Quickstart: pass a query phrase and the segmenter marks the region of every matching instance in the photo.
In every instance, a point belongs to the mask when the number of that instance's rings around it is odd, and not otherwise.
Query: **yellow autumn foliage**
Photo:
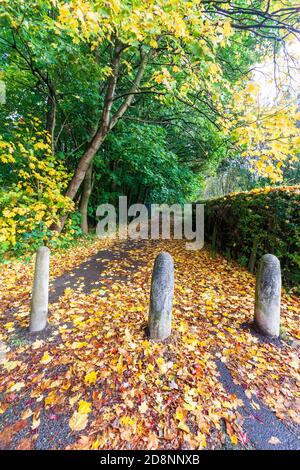
[[[113,42],[117,39],[128,50],[135,51],[138,46],[155,59],[160,47],[166,51],[166,56],[172,52],[172,66],[165,65],[166,60],[151,74],[151,78],[143,83],[144,88],[155,91],[157,100],[170,104],[172,99],[181,101],[192,108],[201,110],[201,99],[205,100],[208,95],[211,99],[210,106],[219,117],[215,120],[221,131],[232,138],[241,155],[249,159],[253,169],[261,176],[267,177],[273,182],[281,181],[284,162],[294,158],[299,148],[299,131],[296,126],[298,116],[294,105],[285,100],[275,105],[258,105],[259,85],[256,81],[234,85],[224,76],[219,56],[222,47],[230,45],[234,32],[231,19],[206,14],[207,2],[199,0],[188,1],[176,0],[135,0],[131,2],[115,0],[72,0],[67,3],[63,1],[55,1],[59,11],[56,25],[58,34],[66,31],[75,43],[88,42],[95,49],[106,40]],[[224,104],[219,96],[224,92],[232,96],[231,105]],[[276,11],[281,2],[273,1],[269,11]],[[111,74],[106,68],[102,73]],[[226,10],[226,2],[221,6]],[[206,94],[200,95],[204,89]],[[201,98],[199,103],[195,97]]]
[[[260,86],[256,83],[250,82],[244,90],[239,90],[233,96],[233,105],[236,109],[237,119],[233,121],[232,136],[235,142],[240,147],[240,154],[250,161],[252,168],[259,176],[267,177],[274,183],[282,181],[283,177],[283,169],[286,162],[290,162],[297,161],[297,154],[299,153],[300,137],[299,129],[297,126],[300,116],[297,105],[289,99],[284,97],[270,105],[270,103],[265,103],[260,97]]]
[[[58,221],[59,215],[65,211],[71,211],[74,203],[68,198],[63,195],[70,177],[61,163],[52,155],[50,137],[46,131],[41,131],[39,122],[32,123],[28,128],[21,121],[17,126],[12,138],[9,142],[0,136],[0,161],[6,165],[8,173],[13,172],[16,176],[16,180],[8,190],[4,187],[0,194],[0,242],[2,251],[13,248],[20,242],[30,244],[31,240],[36,243],[39,236],[40,241],[46,241],[53,236],[49,229],[52,224]]]

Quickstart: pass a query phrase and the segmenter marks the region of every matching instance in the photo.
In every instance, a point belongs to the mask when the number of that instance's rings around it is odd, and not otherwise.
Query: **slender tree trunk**
[[[127,195],[128,199],[128,205],[129,207],[132,203],[134,189],[133,186],[130,186],[129,194],[126,190],[126,194],[128,194],[128,196]]]
[[[79,163],[65,195],[73,200],[85,176],[90,164],[101,146],[107,135],[124,115],[130,106],[140,85],[144,73],[148,58],[148,56],[142,55],[141,58],[141,62],[135,79],[129,92],[124,100],[112,117],[111,115],[111,111],[114,99],[118,77],[121,53],[124,47],[116,40],[114,55],[112,62],[112,74],[108,83],[107,89],[104,102],[104,108],[101,120],[99,124],[98,130],[92,140],[88,148],[82,157]],[[63,228],[67,216],[65,216],[60,219],[60,225],[52,228],[60,232]]]
[[[57,107],[54,87],[50,86],[49,93],[47,99],[47,108],[46,125],[46,129],[50,135],[51,137],[51,142],[52,154],[56,153],[55,152],[55,135],[56,117]]]
[[[144,203],[143,202],[142,196],[144,191],[144,189],[142,185],[140,183],[139,187],[138,196],[137,195],[137,200],[136,202],[140,204]]]
[[[72,179],[66,192],[66,196],[73,200],[84,178],[87,171],[97,152],[105,139],[108,131],[104,129],[104,126],[102,126],[93,139],[87,150],[82,157],[78,165],[75,173]]]
[[[88,210],[88,205],[90,197],[92,190],[92,172],[93,164],[91,163],[86,173],[83,183],[82,193],[81,196],[80,203],[79,207],[81,215],[81,227],[83,234],[88,234],[88,216],[87,218]]]
[[[143,204],[147,203],[147,200],[149,192],[149,187],[148,189],[146,186],[144,195],[143,200]]]
[[[112,193],[116,192],[116,183],[114,179],[112,177],[111,184],[111,191]],[[114,173],[116,169],[117,163],[114,159],[111,163],[111,172]]]

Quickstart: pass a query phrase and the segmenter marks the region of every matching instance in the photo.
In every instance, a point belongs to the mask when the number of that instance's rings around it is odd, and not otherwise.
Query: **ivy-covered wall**
[[[223,253],[230,258],[236,259],[241,264],[248,267],[251,272],[255,272],[260,257],[266,253],[271,253],[277,256],[280,260],[282,268],[283,282],[286,287],[300,292],[300,185],[287,187],[271,187],[253,190],[249,192],[233,193],[221,198],[201,202],[205,204],[205,239],[212,244],[212,248]]]

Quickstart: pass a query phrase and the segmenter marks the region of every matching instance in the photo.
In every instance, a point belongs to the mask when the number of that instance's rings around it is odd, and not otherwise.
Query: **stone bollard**
[[[49,268],[50,250],[45,246],[43,246],[38,248],[36,255],[34,279],[33,285],[31,305],[31,310],[29,330],[31,332],[37,332],[42,330],[47,326],[48,304],[49,278]]]
[[[155,261],[152,276],[148,324],[149,336],[151,340],[162,341],[171,335],[172,313],[174,286],[174,265],[172,256],[168,253],[162,252],[157,257]]]
[[[272,337],[278,337],[280,332],[280,313],[281,291],[281,275],[280,262],[276,256],[270,254],[266,254],[261,259],[257,275],[256,286],[255,308],[254,321],[256,327],[261,334]]]

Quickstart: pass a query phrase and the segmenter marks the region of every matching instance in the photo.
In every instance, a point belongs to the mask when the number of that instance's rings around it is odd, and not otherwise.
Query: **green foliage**
[[[117,204],[119,195],[128,195],[128,204],[138,203],[163,203],[183,202],[195,199],[195,192],[199,186],[199,176],[172,151],[168,149],[167,132],[163,127],[155,125],[146,125],[120,122],[118,126],[113,133],[109,135],[100,153],[96,157],[94,162],[95,178],[90,207],[90,216],[94,217],[97,205],[103,202]]]
[[[206,239],[214,244],[216,249],[236,259],[243,265],[252,268],[256,266],[261,256],[266,253],[272,253],[280,259],[285,286],[299,290],[300,282],[300,186],[298,186],[257,189],[248,192],[233,194],[220,198],[205,201],[205,231]]]

